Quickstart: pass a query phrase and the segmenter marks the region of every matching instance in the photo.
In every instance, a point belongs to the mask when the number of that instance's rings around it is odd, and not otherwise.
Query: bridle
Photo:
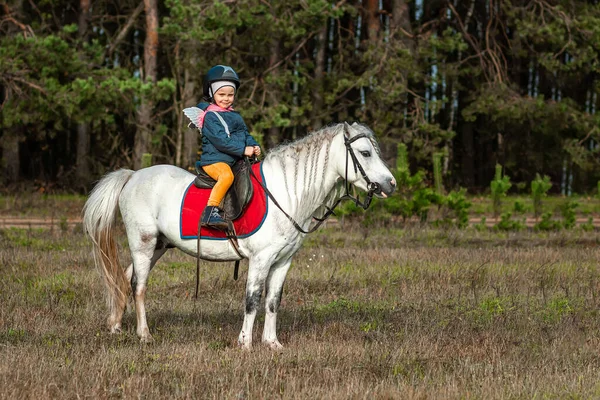
[[[351,147],[351,143],[364,137],[370,140],[365,133],[361,133],[349,139],[344,135],[344,142],[346,149],[345,182],[346,192],[335,204],[334,208],[338,205],[340,201],[346,199],[353,200],[357,206],[361,206],[365,210],[369,207],[372,200],[373,195],[381,193],[381,187],[378,183],[370,181],[364,169],[357,158],[353,148]],[[354,165],[354,173],[360,172],[362,177],[367,183],[367,187],[368,191],[364,203],[360,201],[358,195],[354,198],[350,193],[350,185],[348,181],[348,155],[350,155]],[[344,128],[345,132],[348,132],[345,124]]]
[[[371,139],[363,132],[349,139],[345,136],[348,134],[347,124],[344,124],[344,144],[346,148],[345,177],[345,185],[346,193],[337,200],[331,208],[325,204],[321,205],[327,209],[326,213],[321,218],[312,216],[312,219],[318,222],[312,228],[305,230],[280,206],[273,195],[262,181],[258,179],[251,168],[249,169],[254,178],[258,181],[267,195],[299,232],[306,234],[314,232],[317,229],[332,215],[336,215],[334,211],[341,201],[346,200],[352,200],[356,205],[362,207],[365,211],[370,205],[374,194],[381,192],[381,186],[377,183],[370,180],[355,154],[351,144],[357,140],[363,138]],[[367,183],[368,191],[365,200],[361,202],[358,195],[355,197],[350,194],[350,185],[348,179],[348,171],[349,159],[352,159],[355,173],[360,172],[362,177]],[[249,163],[248,157],[244,160]]]

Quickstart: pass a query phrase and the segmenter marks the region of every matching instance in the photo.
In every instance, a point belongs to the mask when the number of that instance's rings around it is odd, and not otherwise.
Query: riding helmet
[[[236,93],[240,85],[240,80],[238,75],[233,68],[223,65],[216,65],[209,70],[206,74],[203,81],[203,94],[205,97],[210,99],[211,97],[209,88],[212,83],[218,81],[229,81],[235,84]]]

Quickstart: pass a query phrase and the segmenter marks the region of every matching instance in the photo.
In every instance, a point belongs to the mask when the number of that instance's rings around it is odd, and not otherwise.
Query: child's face
[[[223,108],[227,108],[232,105],[235,97],[235,89],[231,86],[224,86],[215,93],[213,97],[215,104]]]

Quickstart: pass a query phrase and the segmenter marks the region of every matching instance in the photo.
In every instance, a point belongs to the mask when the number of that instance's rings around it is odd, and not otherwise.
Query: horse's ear
[[[348,140],[350,137],[350,125],[346,122],[344,122],[344,135]]]
[[[351,125],[354,127],[356,127],[360,125],[356,122],[355,122]]]

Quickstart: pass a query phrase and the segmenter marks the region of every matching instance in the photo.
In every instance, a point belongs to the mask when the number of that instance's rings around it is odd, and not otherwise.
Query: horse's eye
[[[370,151],[362,151],[360,152],[363,157],[371,157],[371,155]]]

